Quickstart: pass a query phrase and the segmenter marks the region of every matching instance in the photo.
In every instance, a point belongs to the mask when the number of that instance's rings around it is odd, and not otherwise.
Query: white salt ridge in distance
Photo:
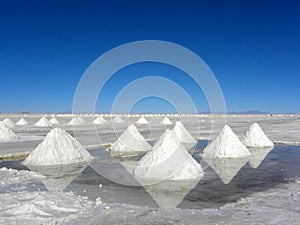
[[[223,129],[220,132],[217,138],[210,143],[204,150],[203,157],[210,158],[216,158],[214,157],[223,158],[236,158],[249,157],[252,155],[251,154],[244,144],[243,144],[228,125],[225,125]]]
[[[54,117],[50,120],[51,123],[55,125],[59,125],[60,124],[58,120]]]
[[[131,124],[121,135],[117,140],[116,142],[111,145],[110,150],[112,151],[125,153],[128,152],[142,152],[149,151],[153,148],[151,146],[140,133],[138,130],[135,126],[136,125]]]
[[[88,162],[94,158],[89,154],[87,150],[83,148],[81,144],[74,138],[64,130],[59,128],[54,128],[48,133],[43,142],[38,145],[36,149],[31,152],[29,156],[25,159],[24,164],[34,166],[49,166],[69,164],[75,163]]]
[[[139,118],[135,123],[138,124],[149,124],[149,123],[145,117],[143,116]]]
[[[274,145],[274,143],[267,137],[265,133],[262,129],[257,123],[253,123],[247,131],[245,135],[241,138],[242,143],[248,147],[273,147]]]
[[[79,117],[75,117],[71,119],[71,121],[67,124],[70,125],[82,125],[86,124],[86,122],[83,118]]]
[[[167,117],[166,117],[159,123],[162,124],[169,125],[173,124],[169,118]]]
[[[42,118],[34,124],[36,125],[34,126],[39,127],[50,127],[54,125],[47,119],[48,118],[42,117]]]
[[[7,141],[14,140],[18,139],[18,137],[5,123],[0,121],[0,141]]]
[[[22,118],[18,121],[17,121],[16,125],[21,126],[25,126],[30,124],[23,118]]]
[[[10,128],[14,128],[15,126],[15,124],[11,119],[7,118],[3,120],[3,124],[4,123]]]
[[[179,121],[177,121],[174,126],[173,130],[175,134],[178,138],[181,143],[187,148],[191,148],[196,145],[197,141],[186,129],[183,124]]]
[[[93,124],[102,124],[106,123],[106,120],[102,117],[96,117],[98,118],[94,119]]]
[[[174,131],[167,129],[157,142],[153,145],[153,150],[147,153],[139,162],[134,172],[134,174],[140,182],[158,182],[166,180],[179,180],[198,179],[203,177],[203,170],[200,164],[194,159],[192,157],[185,148],[180,142],[174,132]]]

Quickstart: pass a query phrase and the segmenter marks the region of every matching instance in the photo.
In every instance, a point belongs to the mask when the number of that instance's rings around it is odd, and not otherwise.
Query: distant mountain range
[[[271,114],[267,112],[263,112],[255,110],[247,110],[249,111],[241,112],[231,112],[227,114]]]

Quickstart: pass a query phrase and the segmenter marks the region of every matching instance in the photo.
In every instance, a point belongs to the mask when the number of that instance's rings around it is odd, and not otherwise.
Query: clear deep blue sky
[[[208,65],[214,73],[222,87],[228,111],[258,110],[275,113],[300,112],[300,4],[295,1],[184,1],[84,1],[8,1],[0,1],[0,72],[1,79],[0,98],[0,112],[58,112],[71,111],[74,92],[83,73],[92,62],[103,53],[124,43],[147,39],[165,40],[185,46],[200,56]],[[193,88],[193,83],[175,70],[161,65],[144,65],[125,69],[119,74],[131,74],[125,79],[118,75],[107,84],[99,111],[107,111],[115,93],[128,82],[142,74],[177,74],[175,81],[188,88],[193,99],[203,99],[202,92]],[[151,111],[154,107],[145,100],[135,107],[137,111]],[[151,103],[157,103],[155,108],[159,111],[167,111],[171,108],[157,99]],[[199,111],[209,110],[204,98],[202,105],[197,106]]]

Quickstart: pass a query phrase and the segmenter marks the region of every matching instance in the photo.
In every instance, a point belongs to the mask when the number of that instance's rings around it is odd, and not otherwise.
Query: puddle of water
[[[157,205],[168,207],[176,206],[180,208],[199,208],[218,207],[226,203],[235,201],[240,198],[245,197],[255,192],[264,191],[269,189],[276,185],[294,177],[299,177],[300,173],[300,146],[276,146],[273,150],[269,152],[262,153],[248,162],[221,160],[208,167],[198,154],[194,154],[195,159],[201,163],[203,168],[206,168],[204,177],[198,182],[194,183],[184,182],[180,183],[166,182],[152,187],[130,186],[123,185],[112,182],[97,173],[90,166],[79,167],[79,170],[66,176],[58,176],[54,178],[49,177],[46,181],[34,184],[34,188],[53,190],[61,190],[72,191],[78,194],[86,196],[93,200],[100,196],[103,202],[112,203],[122,203],[153,207],[157,207]],[[0,162],[0,167],[6,167],[21,170],[29,170],[20,161]],[[104,149],[97,149],[90,152],[96,156],[103,157]],[[198,143],[197,152],[200,152],[207,142]],[[112,164],[105,165],[107,171],[115,169]],[[141,156],[129,159],[135,163]],[[260,164],[260,157],[266,156]],[[60,170],[55,171],[60,173]]]

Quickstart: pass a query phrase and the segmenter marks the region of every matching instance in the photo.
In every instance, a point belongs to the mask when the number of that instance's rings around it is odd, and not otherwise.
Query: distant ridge
[[[249,111],[239,112],[231,112],[227,114],[271,114],[267,112],[263,112],[254,110],[247,110]]]
[[[265,112],[254,110],[247,110],[249,111],[234,112],[226,112],[226,114],[269,114],[271,113]],[[200,112],[200,114],[211,114],[211,112],[209,111],[203,111],[205,112]],[[216,114],[220,114],[220,113],[213,113]],[[224,113],[221,113],[221,115],[222,114]]]

